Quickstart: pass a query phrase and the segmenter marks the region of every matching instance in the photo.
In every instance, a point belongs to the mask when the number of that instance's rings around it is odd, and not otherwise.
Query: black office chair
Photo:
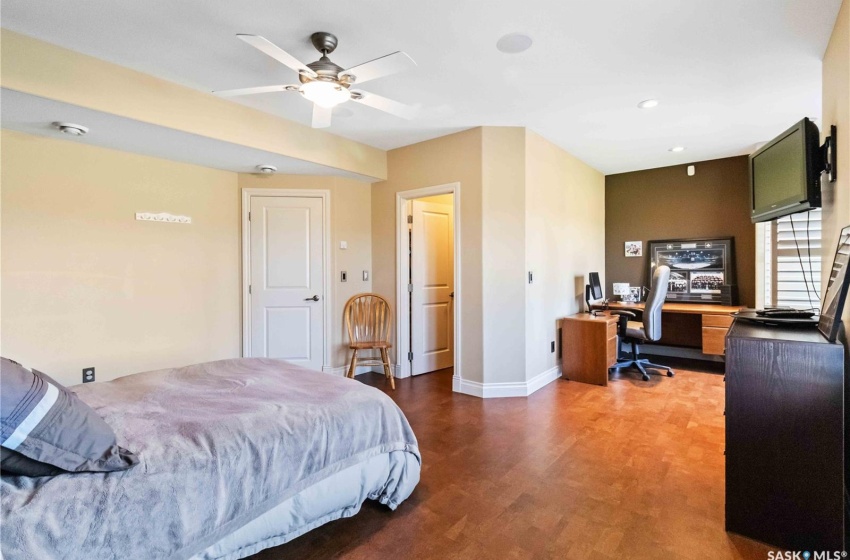
[[[647,368],[665,370],[670,378],[675,375],[672,369],[666,366],[652,363],[647,359],[640,359],[638,354],[637,345],[644,342],[660,340],[661,336],[662,307],[667,294],[670,269],[666,266],[658,266],[653,274],[652,287],[646,300],[643,313],[642,322],[628,320],[637,318],[634,312],[622,310],[611,310],[611,314],[619,315],[618,332],[620,343],[624,341],[631,344],[631,356],[620,360],[608,370],[618,371],[622,368],[635,366],[641,373],[644,381],[650,380]],[[618,344],[618,355],[619,357],[620,344]]]

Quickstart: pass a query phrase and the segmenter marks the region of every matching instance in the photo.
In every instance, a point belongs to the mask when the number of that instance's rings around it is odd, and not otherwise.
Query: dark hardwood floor
[[[451,370],[396,381],[398,389],[393,393],[380,374],[365,374],[356,378],[389,393],[404,411],[417,434],[423,458],[422,480],[410,499],[394,512],[369,500],[355,517],[329,523],[284,545],[261,552],[253,560],[348,558],[560,558],[573,559],[680,558],[684,559],[767,558],[768,546],[724,532],[724,391],[722,374],[678,368],[674,379],[654,375],[648,383],[629,371],[613,377],[608,388],[557,380],[528,398],[482,399],[451,393]]]

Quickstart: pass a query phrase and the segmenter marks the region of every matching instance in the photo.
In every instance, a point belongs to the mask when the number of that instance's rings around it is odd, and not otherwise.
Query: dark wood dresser
[[[849,436],[847,404],[849,382],[845,369],[846,343],[830,343],[815,329],[765,327],[738,319],[732,325],[727,338],[726,383],[726,530],[790,550],[846,551],[848,526],[847,493]]]

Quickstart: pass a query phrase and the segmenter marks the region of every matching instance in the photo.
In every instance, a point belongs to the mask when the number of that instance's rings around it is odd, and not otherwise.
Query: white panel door
[[[453,299],[454,283],[453,210],[452,205],[422,202],[415,199],[412,203],[411,254],[412,296],[411,303],[412,374],[417,375],[453,366]]]
[[[277,196],[273,197],[251,196],[249,232],[250,240],[250,348],[246,350],[246,356],[278,358],[312,369],[321,370],[323,364],[324,320],[323,202],[321,198]]]

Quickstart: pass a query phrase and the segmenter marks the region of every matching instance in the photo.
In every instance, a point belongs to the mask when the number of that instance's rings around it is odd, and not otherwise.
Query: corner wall
[[[526,374],[528,382],[558,366],[557,349],[560,345],[558,330],[561,318],[579,312],[584,301],[584,289],[589,271],[604,271],[605,255],[605,175],[529,130],[526,134],[525,193],[525,245],[527,269],[534,272],[534,283],[526,285]],[[551,352],[551,341],[555,341],[556,353]]]
[[[526,186],[525,169],[526,149],[524,128],[508,127],[483,127],[482,132],[482,276],[484,370],[486,383],[525,383],[525,347],[526,317],[525,300],[526,281],[525,260]]]
[[[822,135],[828,135],[830,125],[836,125],[838,129],[838,180],[833,184],[822,182],[823,210],[823,246],[822,286],[827,285],[836,246],[841,229],[850,224],[850,0],[844,0],[838,15],[832,35],[823,59],[822,118],[820,125]],[[845,325],[850,325],[850,305],[846,305],[843,318]]]
[[[465,380],[483,382],[482,321],[482,156],[481,151],[482,129],[477,128],[389,151],[387,155],[388,180],[372,184],[372,234],[373,290],[388,299],[395,310],[397,305],[396,280],[396,193],[403,191],[457,182],[461,184],[460,206],[462,247],[456,249],[463,251],[460,274],[462,289],[460,308],[463,344],[461,372]]]

